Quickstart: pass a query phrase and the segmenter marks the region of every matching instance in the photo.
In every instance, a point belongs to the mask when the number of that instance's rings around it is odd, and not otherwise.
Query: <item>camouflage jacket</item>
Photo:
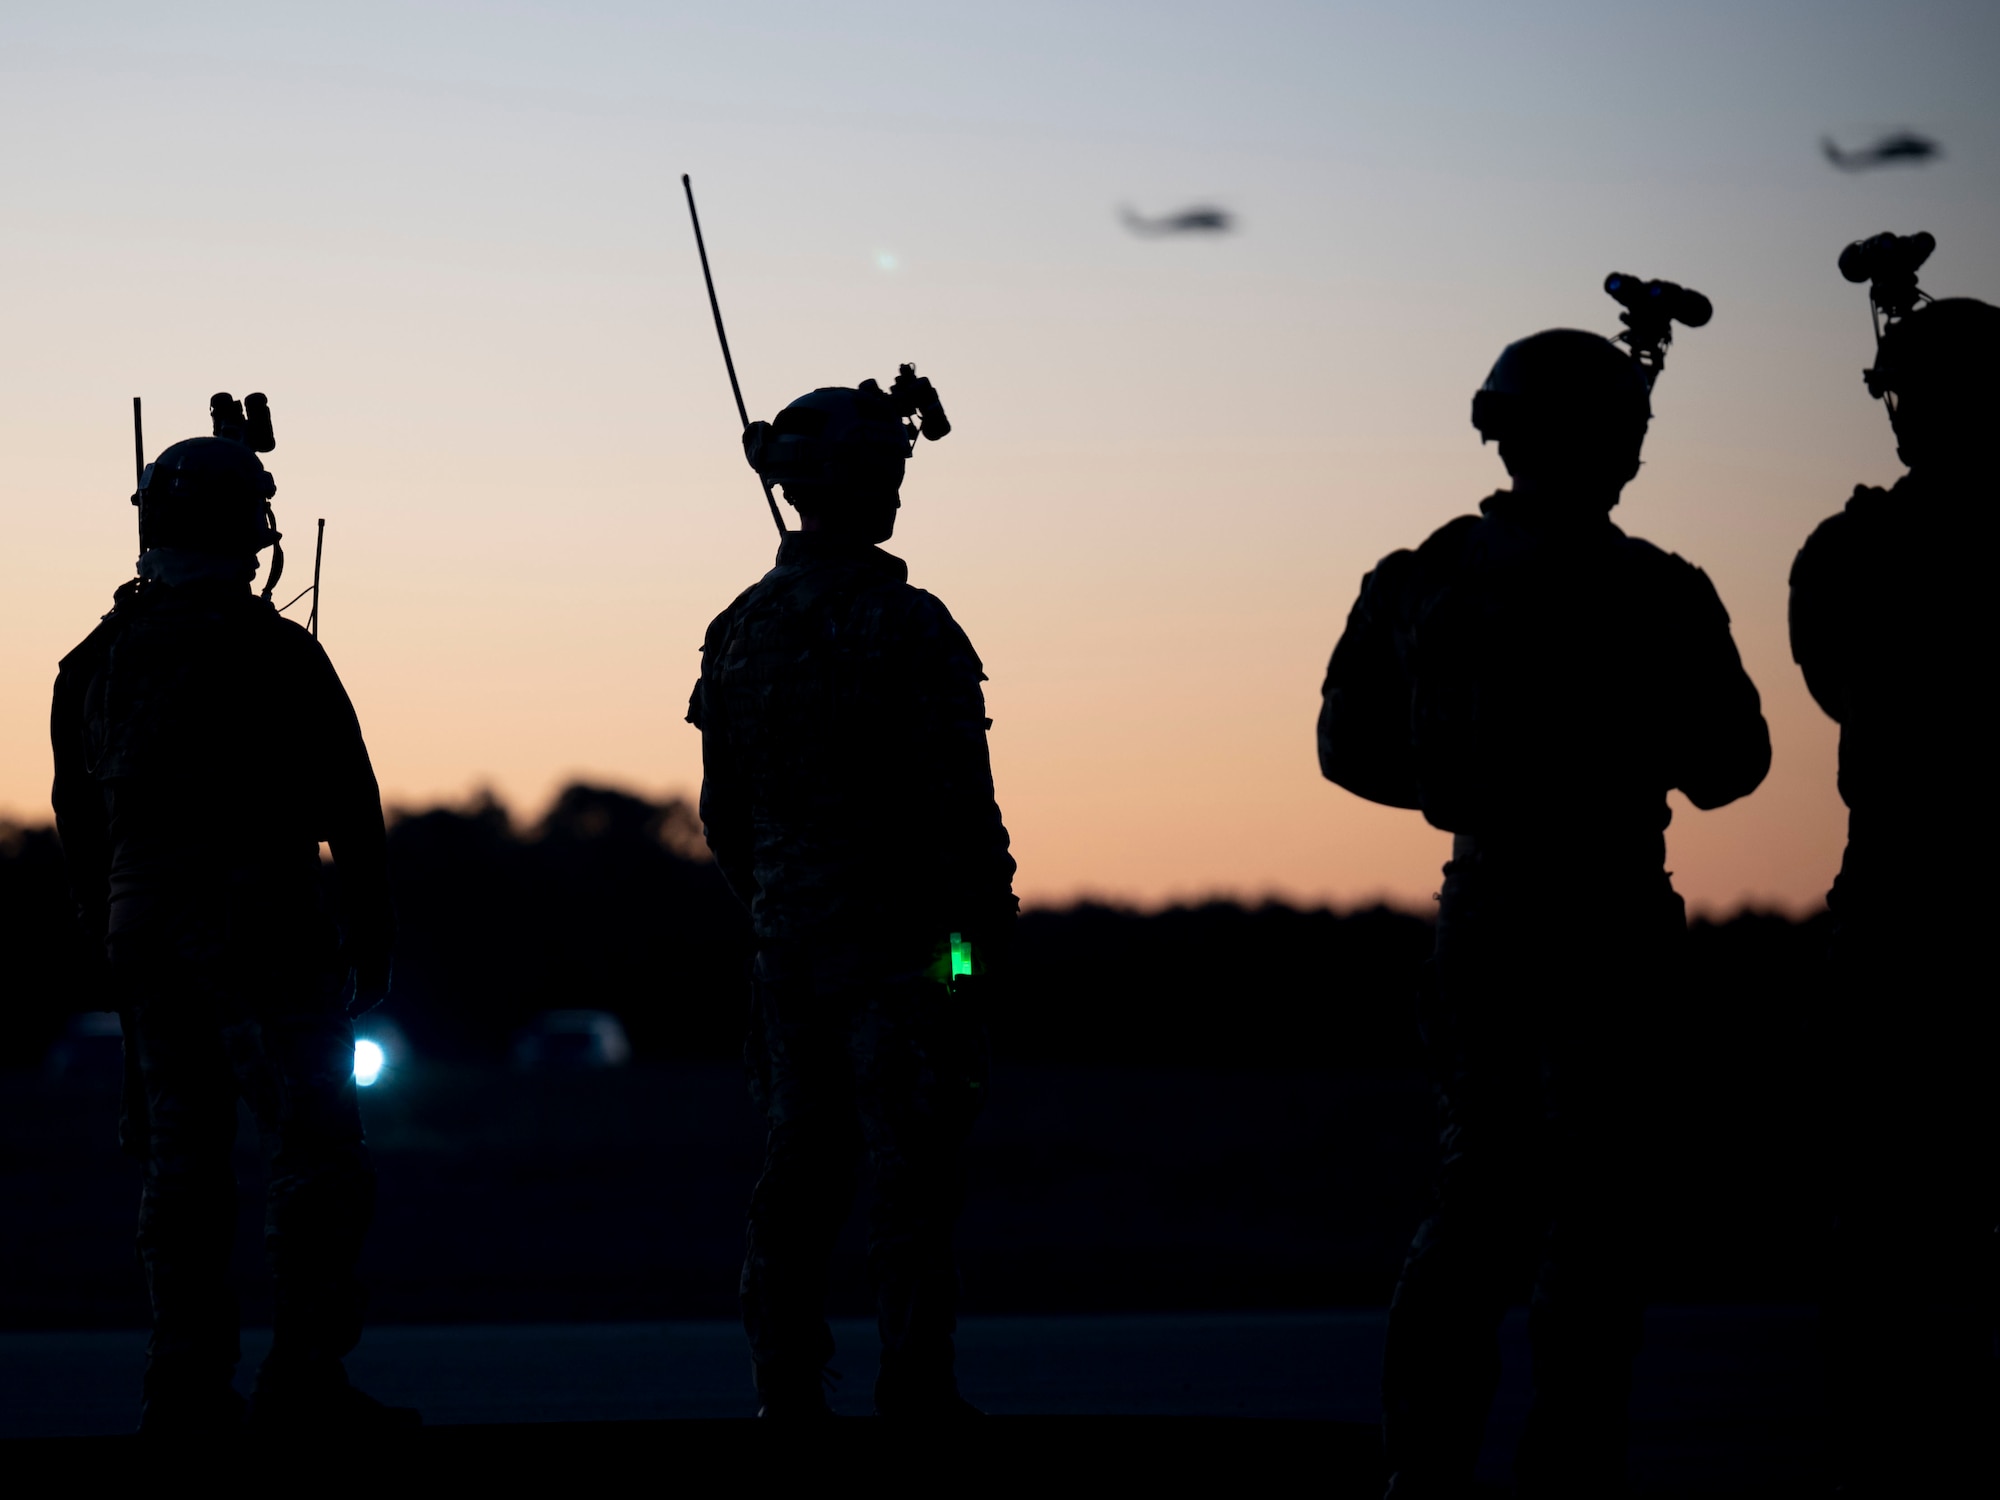
[[[1844,883],[1860,878],[1871,863],[1891,885],[1917,870],[1929,890],[1953,867],[1991,868],[1991,855],[1979,839],[1969,839],[1950,811],[1991,778],[1991,704],[1978,685],[1991,680],[1996,647],[1991,575],[1997,498],[1990,490],[1947,485],[1910,473],[1889,490],[1859,486],[1844,509],[1818,526],[1796,558],[1790,576],[1790,634],[1793,654],[1817,703],[1840,725],[1839,790],[1851,813]]]
[[[239,584],[205,583],[127,585],[97,628],[60,663],[51,716],[55,812],[72,888],[85,926],[98,934],[152,932],[180,943],[195,928],[234,952],[330,938],[332,918],[322,898],[318,845],[330,844],[337,864],[350,956],[365,967],[385,963],[392,936],[381,800],[361,731],[340,679],[316,640]]]
[[[1538,851],[1658,870],[1663,859],[1668,789],[1680,788],[1697,807],[1714,808],[1755,790],[1770,765],[1770,742],[1756,690],[1743,670],[1723,607],[1705,573],[1672,554],[1625,534],[1600,513],[1580,516],[1503,492],[1436,532],[1416,550],[1392,553],[1367,576],[1327,670],[1318,729],[1319,760],[1326,777],[1373,801],[1421,809],[1433,825],[1533,856]]]
[[[791,533],[783,541],[775,567],[710,624],[688,716],[703,735],[704,779],[700,803],[707,839],[731,887],[749,905],[759,942],[816,946],[918,945],[939,941],[952,929],[997,934],[1015,908],[1009,840],[994,799],[979,658],[940,600],[908,584],[905,564],[880,549],[815,533]]]

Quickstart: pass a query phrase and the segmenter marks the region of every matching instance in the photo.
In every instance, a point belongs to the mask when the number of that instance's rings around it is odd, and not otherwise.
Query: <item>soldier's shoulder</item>
[[[266,601],[252,597],[241,609],[239,616],[243,629],[255,633],[260,649],[285,664],[330,665],[330,661],[319,641],[305,624],[281,614]]]
[[[747,610],[752,608],[770,592],[775,569],[744,589],[721,611],[710,621],[704,636],[704,650],[720,642],[728,633],[738,618]]]
[[[1864,525],[1888,519],[1895,514],[1896,492],[1904,487],[1909,477],[1905,475],[1889,488],[1860,484],[1856,485],[1840,516],[1850,518],[1855,524]]]
[[[99,620],[95,627],[59,661],[59,673],[74,672],[80,668],[91,669],[133,618],[134,608],[141,587],[137,579],[120,586],[114,593],[112,607]]]
[[[739,595],[731,604],[715,615],[708,624],[704,632],[703,650],[707,650],[727,634],[740,609],[744,599],[744,595]]]
[[[1471,540],[1482,523],[1482,517],[1466,514],[1445,523],[1415,547],[1398,549],[1383,556],[1369,572],[1364,587],[1394,587],[1420,576],[1450,570],[1461,561]]]
[[[1841,510],[1827,517],[1808,538],[1807,546],[1837,547],[1858,545],[1867,532],[1895,519],[1899,512],[1896,503],[1896,490],[1900,485],[1888,488],[1862,484],[1856,486]]]
[[[1827,517],[1811,532],[1795,558],[1789,581],[1796,587],[1802,579],[1845,568],[1869,547],[1868,533],[1888,517],[1893,491],[1859,484],[1842,510]]]
[[[1482,530],[1491,526],[1489,519],[1472,513],[1456,517],[1439,527],[1415,549],[1396,552],[1383,560],[1385,565],[1400,565],[1395,560],[1409,558],[1420,565],[1432,566],[1457,562],[1477,539]]]
[[[1704,607],[1721,608],[1719,595],[1705,569],[1678,553],[1645,539],[1626,536],[1622,545],[1627,555],[1642,573],[1659,587],[1684,600],[1691,600]]]
[[[932,642],[954,652],[972,652],[970,640],[942,599],[926,590],[905,581],[883,580],[870,586],[858,602],[873,619],[875,631],[882,637],[902,640],[914,644]]]
[[[72,675],[80,671],[92,671],[103,657],[113,640],[123,627],[123,622],[118,620],[115,612],[106,615],[89,634],[61,658],[58,665],[59,676]]]
[[[1618,546],[1630,564],[1676,581],[1684,581],[1707,576],[1700,567],[1679,554],[1646,539],[1624,534]]]
[[[1379,602],[1412,594],[1423,593],[1456,577],[1465,565],[1483,527],[1488,524],[1482,516],[1464,515],[1443,524],[1414,549],[1398,549],[1381,558],[1363,581],[1363,594]]]
[[[872,586],[868,592],[878,600],[882,608],[898,612],[911,619],[933,625],[955,625],[952,615],[942,599],[925,589],[907,582],[886,580]]]
[[[305,652],[319,652],[320,648],[317,639],[305,624],[280,613],[277,609],[261,601],[255,601],[245,613],[254,628],[283,643],[283,649]]]

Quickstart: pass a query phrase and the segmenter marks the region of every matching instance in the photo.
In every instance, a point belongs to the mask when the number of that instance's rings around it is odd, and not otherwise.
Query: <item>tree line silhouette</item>
[[[639,1059],[732,1058],[741,1046],[750,944],[747,920],[707,857],[698,820],[689,804],[580,783],[567,786],[538,821],[523,824],[494,796],[393,815],[388,839],[399,925],[393,1015],[421,1056],[499,1058],[523,1023],[551,1008],[603,1008],[622,1018]],[[1220,900],[1148,913],[1093,902],[1024,914],[993,1026],[997,1054],[1025,1060],[1113,1063],[1275,1064],[1343,1069],[1417,1066],[1412,999],[1431,937],[1428,916],[1381,906],[1347,912]],[[1826,921],[1746,911],[1722,922],[1696,921],[1683,1013],[1662,1018],[1661,1066],[1681,1073],[1688,1098],[1726,1088],[1727,1080],[1794,1055]],[[16,1066],[35,1061],[74,1011],[104,1005],[93,955],[74,925],[53,829],[0,823],[0,941],[12,1000],[0,1060]]]

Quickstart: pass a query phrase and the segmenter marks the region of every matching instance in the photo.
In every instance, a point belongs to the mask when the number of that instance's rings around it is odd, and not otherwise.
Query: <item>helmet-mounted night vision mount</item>
[[[1893,416],[1895,409],[1894,377],[1883,357],[1884,345],[1896,327],[1931,296],[1917,286],[1917,271],[1936,249],[1936,238],[1925,231],[1906,236],[1885,232],[1847,245],[1837,261],[1842,276],[1851,283],[1869,282],[1871,319],[1877,347],[1877,362],[1862,372],[1870,395],[1882,399]]]
[[[1643,281],[1624,273],[1613,272],[1606,278],[1603,289],[1625,309],[1619,317],[1626,330],[1614,339],[1626,345],[1650,392],[1664,364],[1665,351],[1671,340],[1674,322],[1689,328],[1698,328],[1710,322],[1713,310],[1710,300],[1699,292],[1662,280]]]

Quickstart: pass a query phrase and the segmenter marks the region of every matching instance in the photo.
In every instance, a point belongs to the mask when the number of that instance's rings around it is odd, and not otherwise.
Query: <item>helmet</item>
[[[870,379],[857,388],[831,387],[813,390],[781,410],[773,423],[755,422],[745,429],[743,439],[747,461],[767,483],[788,486],[788,499],[796,500],[789,487],[799,486],[849,490],[898,490],[918,429],[904,420],[896,402]]]
[[[1881,336],[1875,365],[1865,373],[1872,395],[1907,394],[1914,388],[1956,387],[1970,391],[1991,388],[2000,381],[2000,367],[1993,362],[2000,351],[2000,308],[1973,298],[1950,298],[1927,302],[1893,324]]]
[[[1641,434],[1651,415],[1646,377],[1632,358],[1600,335],[1572,329],[1552,329],[1507,345],[1472,402],[1472,421],[1485,441],[1506,441],[1530,430],[1569,429],[1628,424]]]
[[[138,506],[141,550],[169,546],[219,554],[251,556],[279,540],[269,502],[276,492],[275,482],[250,447],[223,437],[196,437],[173,444],[143,469],[133,503]]]

